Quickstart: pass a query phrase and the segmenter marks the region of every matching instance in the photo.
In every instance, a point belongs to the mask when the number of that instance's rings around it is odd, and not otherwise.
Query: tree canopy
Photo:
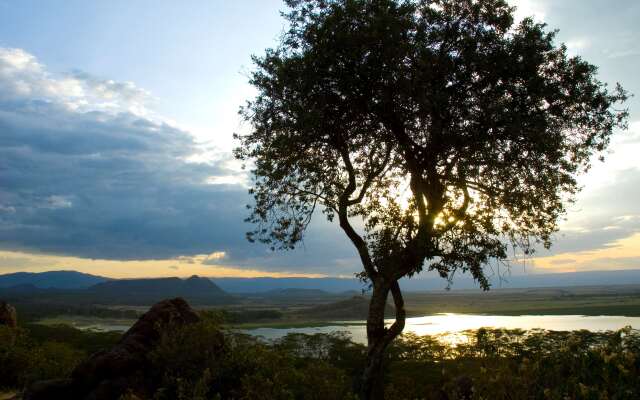
[[[250,81],[260,92],[242,111],[254,130],[243,136],[236,154],[240,159],[255,162],[253,192],[255,202],[250,219],[258,228],[248,236],[281,248],[293,248],[301,239],[315,209],[322,209],[328,217],[361,217],[365,222],[366,234],[361,238],[345,218],[339,221],[360,252],[367,277],[388,271],[395,278],[419,272],[425,265],[446,277],[457,269],[469,270],[483,286],[488,285],[481,268],[491,259],[507,259],[506,242],[517,244],[527,253],[535,242],[549,245],[566,202],[577,192],[576,174],[588,168],[592,154],[604,150],[615,127],[625,126],[626,112],[611,107],[627,98],[620,85],[612,90],[596,79],[596,68],[579,57],[568,57],[566,46],[554,44],[554,32],[528,18],[515,25],[511,8],[502,0],[427,1],[365,0],[288,0],[290,29],[284,34],[279,46],[254,59],[257,68]]]
[[[490,262],[507,262],[509,245],[528,255],[538,245],[549,247],[565,209],[579,189],[575,176],[589,168],[594,155],[602,153],[615,129],[626,127],[627,111],[615,106],[624,102],[628,95],[619,84],[613,90],[596,78],[597,68],[581,58],[568,56],[566,46],[555,43],[556,32],[530,19],[514,22],[513,9],[503,0],[286,0],[288,26],[278,46],[253,59],[256,66],[250,81],[259,93],[240,111],[253,128],[248,134],[240,135],[236,158],[251,163],[253,203],[248,220],[256,225],[248,237],[281,249],[290,249],[300,242],[315,210],[323,211],[330,220],[336,219],[357,250],[363,266],[361,277],[370,281],[373,288],[368,327],[370,369],[379,371],[382,351],[404,327],[404,307],[397,280],[428,268],[449,279],[457,270],[469,271],[485,290],[491,286],[482,269]],[[396,307],[396,323],[385,329],[383,309],[390,292]]]

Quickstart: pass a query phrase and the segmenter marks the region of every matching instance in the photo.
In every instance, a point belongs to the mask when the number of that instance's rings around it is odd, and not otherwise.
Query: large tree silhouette
[[[247,236],[280,249],[291,249],[300,241],[316,209],[337,222],[357,250],[363,269],[360,276],[371,284],[372,291],[367,325],[368,359],[362,378],[361,397],[383,398],[382,365],[384,350],[405,326],[405,310],[398,280],[425,270],[435,270],[445,279],[459,270],[471,273],[484,289],[490,288],[482,268],[492,261],[507,262],[509,245],[526,254],[539,245],[549,246],[565,204],[577,193],[576,175],[588,168],[592,156],[604,150],[615,127],[626,127],[627,111],[613,107],[628,97],[619,85],[612,90],[596,79],[596,68],[579,57],[568,57],[565,46],[554,43],[554,33],[528,18],[514,25],[513,9],[502,0],[287,0],[289,26],[277,47],[256,58],[251,83],[259,92],[241,111],[252,127],[251,133],[236,136],[240,143],[235,156],[251,165],[254,201],[249,219],[257,228]],[[390,292],[395,306],[395,323],[385,328],[384,309]]]

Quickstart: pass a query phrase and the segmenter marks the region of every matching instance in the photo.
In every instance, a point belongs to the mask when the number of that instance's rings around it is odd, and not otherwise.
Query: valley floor
[[[502,315],[506,316],[527,315],[557,315],[618,316],[635,317],[640,316],[640,285],[526,289],[500,289],[487,292],[472,291],[408,292],[404,295],[408,317],[418,317],[444,313]],[[256,298],[225,306],[200,306],[199,308],[220,313],[220,317],[229,326],[240,329],[317,327],[342,324],[335,321],[350,321],[342,325],[362,324],[366,318],[368,299],[365,295],[346,298],[335,296],[296,298]],[[57,311],[37,319],[38,323],[49,325],[65,324],[84,329],[107,330],[125,330],[134,322],[135,318],[109,318],[87,315],[60,315]],[[145,306],[109,306],[112,311],[133,311],[141,315]],[[390,318],[394,318],[391,307],[386,314]]]

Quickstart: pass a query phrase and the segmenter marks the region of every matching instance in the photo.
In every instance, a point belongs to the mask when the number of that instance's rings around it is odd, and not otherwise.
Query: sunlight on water
[[[627,326],[640,329],[640,317],[601,316],[559,315],[533,315],[511,316],[481,315],[448,313],[407,319],[404,332],[410,332],[419,335],[439,335],[440,339],[450,344],[455,344],[467,339],[461,332],[468,330],[475,330],[483,327],[492,328],[521,329],[525,330],[538,329],[561,331],[582,330],[598,331],[617,330]],[[290,328],[260,328],[248,330],[244,332],[254,335],[262,336],[267,339],[276,339],[290,333],[303,333],[307,334],[326,333],[341,331],[349,333],[355,342],[366,343],[366,328],[363,321],[348,321],[339,325],[316,327]],[[394,320],[387,320],[388,325]]]
[[[451,344],[455,344],[467,339],[464,335],[460,335],[459,332],[483,328],[524,329],[522,330],[541,329],[559,331],[587,330],[596,331],[617,330],[629,325],[636,328],[640,327],[640,317],[601,316],[559,315],[498,316],[494,315],[478,315],[446,313],[426,317],[408,318],[405,328],[405,332],[411,332],[417,335],[442,335],[441,339]],[[389,323],[394,322],[390,319]]]

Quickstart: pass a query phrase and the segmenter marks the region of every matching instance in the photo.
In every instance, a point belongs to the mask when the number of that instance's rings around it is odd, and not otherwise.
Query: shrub
[[[21,388],[35,381],[39,380],[68,377],[77,364],[86,357],[86,353],[73,347],[66,343],[49,341],[42,343],[33,340],[24,329],[12,329],[0,325],[0,388]]]

